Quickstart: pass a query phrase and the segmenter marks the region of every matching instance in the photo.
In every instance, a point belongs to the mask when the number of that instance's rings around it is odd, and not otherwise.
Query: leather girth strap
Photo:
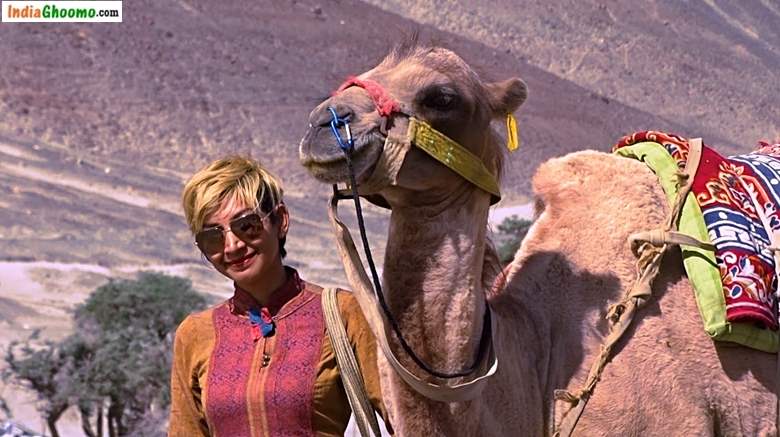
[[[699,138],[688,141],[690,146],[688,159],[684,172],[680,173],[680,185],[670,212],[663,228],[651,231],[639,232],[629,236],[633,252],[637,257],[638,278],[627,291],[622,301],[608,308],[607,318],[610,323],[609,332],[601,347],[600,352],[590,370],[584,387],[574,393],[564,390],[555,390],[555,399],[575,404],[564,416],[554,435],[561,437],[571,436],[598,381],[606,364],[611,358],[611,351],[629,327],[638,309],[642,307],[652,294],[652,283],[659,273],[661,261],[666,250],[674,245],[688,245],[711,249],[712,245],[697,240],[676,231],[683,206],[690,191],[702,155],[702,140]]]
[[[332,344],[342,381],[357,425],[362,437],[370,437],[372,434],[377,437],[381,435],[376,415],[368,397],[360,369],[348,338],[338,306],[336,296],[337,290],[333,288],[325,288],[322,293],[322,307],[325,319],[328,335]]]

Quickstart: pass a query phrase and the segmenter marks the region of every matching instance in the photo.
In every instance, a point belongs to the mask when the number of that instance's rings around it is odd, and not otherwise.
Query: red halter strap
[[[363,88],[369,95],[373,101],[380,115],[386,117],[390,115],[394,112],[399,112],[401,108],[400,104],[378,83],[372,80],[367,79],[363,80],[351,75],[344,81],[332,95],[335,95],[352,86],[357,86]]]

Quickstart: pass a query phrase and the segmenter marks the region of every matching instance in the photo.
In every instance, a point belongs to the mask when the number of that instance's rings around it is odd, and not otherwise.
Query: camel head
[[[436,203],[444,199],[452,192],[470,184],[465,179],[418,148],[410,145],[408,132],[411,118],[423,121],[473,154],[497,181],[503,158],[502,149],[490,126],[492,120],[505,117],[513,112],[523,103],[527,94],[526,85],[518,78],[497,82],[483,82],[475,71],[455,53],[448,49],[411,44],[394,49],[377,67],[348,80],[327,99],[315,108],[309,116],[309,127],[300,145],[300,160],[313,176],[326,183],[348,182],[348,172],[344,154],[337,142],[331,127],[333,112],[348,122],[354,143],[351,159],[361,195],[380,195],[389,206]],[[341,128],[341,135],[346,136],[345,128]]]

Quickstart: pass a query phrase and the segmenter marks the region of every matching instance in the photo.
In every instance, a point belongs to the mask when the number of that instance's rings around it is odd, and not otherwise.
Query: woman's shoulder
[[[366,325],[365,319],[353,292],[340,288],[335,287],[337,292],[336,295],[338,307],[346,325],[358,325],[362,327]],[[306,281],[304,281],[306,290],[320,297],[326,288],[317,284]]]
[[[213,312],[218,308],[228,303],[222,302],[207,309],[189,314],[184,319],[178,326],[176,330],[176,337],[179,342],[185,342],[190,339],[196,339],[211,335],[214,329],[213,318]]]
[[[338,304],[340,311],[345,316],[346,312],[353,313],[355,310],[360,311],[357,301],[351,291],[340,288],[334,287],[337,291],[336,295]],[[321,296],[325,289],[326,288],[314,283],[308,281],[304,281],[306,290],[316,295]]]
[[[363,313],[353,292],[338,288],[336,294],[337,302],[348,333],[352,331],[362,331],[368,329],[368,325]]]
[[[351,313],[355,311],[360,312],[360,308],[356,298],[352,292],[347,290],[341,289],[337,289],[337,293],[336,295],[338,304],[340,309],[342,313]]]

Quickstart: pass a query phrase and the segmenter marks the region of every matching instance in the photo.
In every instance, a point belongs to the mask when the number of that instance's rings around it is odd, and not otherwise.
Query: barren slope
[[[617,1],[589,0],[582,1],[504,0],[466,2],[397,0],[382,1],[367,0],[386,9],[461,35],[466,35],[489,46],[506,49],[530,64],[575,83],[602,96],[680,123],[685,127],[680,133],[685,135],[722,138],[728,143],[752,147],[758,139],[780,137],[780,108],[775,100],[780,93],[780,4],[772,0],[741,1],[735,0],[621,2]]]
[[[10,137],[61,144],[80,157],[98,159],[103,157],[189,173],[213,157],[229,153],[250,153],[264,160],[283,176],[288,186],[315,187],[313,192],[325,192],[298,167],[296,148],[309,110],[347,75],[364,70],[380,59],[389,47],[411,30],[419,27],[425,38],[445,43],[497,79],[518,74],[529,82],[532,96],[520,116],[525,149],[510,161],[512,178],[505,188],[510,197],[528,194],[527,178],[541,159],[588,146],[606,147],[628,130],[650,127],[682,129],[656,116],[617,104],[613,100],[536,68],[523,60],[534,51],[492,49],[469,39],[473,34],[454,35],[432,29],[359,2],[258,2],[243,6],[235,2],[141,1],[125,4],[124,24],[7,24],[0,27],[0,131]]]

